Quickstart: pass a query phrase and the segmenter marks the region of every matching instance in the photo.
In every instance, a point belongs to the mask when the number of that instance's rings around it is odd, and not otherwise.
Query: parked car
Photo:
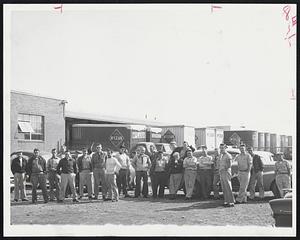
[[[272,215],[275,220],[275,226],[278,227],[292,227],[292,194],[291,190],[288,190],[284,197],[285,198],[274,199],[270,201],[269,202],[271,208],[273,213]]]
[[[155,143],[156,149],[159,151],[163,151],[164,155],[170,156],[172,152],[172,150],[170,146],[170,144],[166,143]]]
[[[275,197],[280,197],[280,194],[275,181],[275,163],[273,154],[269,152],[263,151],[254,151],[254,154],[256,154],[260,156],[262,160],[264,165],[263,178],[264,190],[267,191],[272,191]],[[227,147],[227,152],[231,154],[233,158],[231,170],[232,170],[232,176],[234,176],[231,181],[232,181],[232,188],[235,192],[239,191],[239,183],[238,179],[236,175],[238,171],[237,167],[237,163],[235,159],[236,157],[240,152],[239,148],[235,148]],[[201,150],[197,150],[192,154],[197,158],[201,156],[202,155],[202,151]],[[208,155],[214,155],[214,151],[208,151]],[[258,189],[256,186],[256,191],[258,191]]]
[[[33,157],[34,153],[29,151],[22,151],[22,155],[28,162],[29,158]],[[48,152],[46,152],[40,151],[40,156],[43,157],[46,161],[51,158],[52,154]],[[14,188],[14,177],[10,170],[10,192],[13,192]],[[13,159],[17,157],[17,154],[21,151],[17,151],[12,153],[11,152],[10,158],[11,163]],[[28,178],[26,181],[26,189],[30,189],[32,187],[31,183]],[[47,187],[48,185],[48,180],[47,182]]]

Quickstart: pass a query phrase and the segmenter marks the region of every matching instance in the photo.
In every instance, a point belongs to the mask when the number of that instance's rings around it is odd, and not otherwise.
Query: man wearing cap
[[[143,179],[143,183],[142,192],[144,198],[147,198],[148,196],[148,172],[151,166],[151,162],[149,156],[145,154],[145,148],[143,147],[139,147],[139,150],[138,155],[136,155],[133,159],[132,164],[135,169],[136,173],[136,181],[135,196],[133,197],[137,198],[140,196],[141,188],[141,179]]]
[[[186,150],[187,157],[184,159],[183,163],[184,173],[184,177],[186,192],[186,200],[190,200],[192,197],[192,195],[194,188],[197,172],[197,158],[192,155],[192,150],[188,147]]]
[[[66,149],[65,156],[65,157],[60,160],[57,166],[57,173],[60,174],[61,178],[61,185],[60,198],[57,202],[62,202],[64,201],[67,185],[69,185],[72,193],[73,201],[74,202],[78,202],[77,197],[75,183],[75,179],[77,171],[77,165],[75,160],[71,157],[71,153],[67,150]]]
[[[247,188],[249,183],[250,177],[250,172],[252,165],[252,158],[250,154],[246,152],[246,148],[244,144],[240,144],[240,149],[241,153],[237,155],[236,159],[238,166],[238,178],[240,185],[238,196],[236,198],[236,203],[246,203],[247,201]]]
[[[91,157],[92,156],[88,155],[88,149],[86,148],[82,149],[83,155],[77,158],[77,164],[79,172],[79,192],[80,196],[79,198],[80,200],[83,196],[83,188],[85,184],[87,187],[88,193],[88,197],[90,201],[92,198],[92,183],[93,173],[92,168]]]
[[[169,187],[170,199],[175,199],[176,197],[177,192],[181,184],[183,177],[183,159],[181,159],[179,153],[177,152],[175,152],[171,158],[170,156],[169,165],[169,170],[170,176]]]
[[[150,171],[150,177],[151,175],[153,176],[152,179],[153,183],[152,184],[152,188],[153,198],[157,198],[157,191],[159,186],[159,192],[158,197],[163,198],[164,196],[164,192],[167,174],[166,173],[167,159],[163,157],[163,151],[159,150],[157,154],[157,157],[152,161]]]
[[[127,179],[130,165],[130,161],[129,156],[125,153],[126,149],[126,148],[123,144],[122,146],[121,144],[119,153],[115,156],[116,158],[119,162],[121,166],[119,172],[117,176],[117,183],[119,194],[119,195],[121,194],[121,190],[123,191],[124,197],[129,197],[128,193],[127,192]]]
[[[291,172],[290,166],[287,160],[283,159],[283,153],[281,152],[276,154],[276,160],[277,160],[275,164],[275,174],[276,184],[280,193],[280,197],[284,197],[284,194],[283,189],[287,188],[291,188],[290,178]]]
[[[257,184],[259,191],[259,197],[261,201],[264,197],[263,177],[263,171],[264,165],[259,155],[253,153],[253,149],[254,148],[250,147],[248,148],[248,152],[251,156],[253,160],[253,164],[252,164],[250,180],[249,185],[249,190],[250,194],[249,198],[250,200],[254,200],[255,196],[255,190],[256,184]]]
[[[92,165],[94,181],[94,195],[95,193],[94,199],[98,199],[99,189],[100,181],[101,183],[101,187],[103,200],[106,200],[107,195],[107,191],[108,191],[106,182],[105,173],[105,162],[107,158],[107,154],[106,153],[102,151],[102,145],[100,144],[96,146],[96,151],[97,152],[93,153],[91,161]]]
[[[11,170],[14,177],[14,201],[17,202],[18,202],[19,198],[19,194],[20,194],[22,201],[28,201],[28,199],[26,197],[26,190],[25,186],[26,182],[26,171],[27,161],[23,156],[22,151],[21,151],[17,153],[17,157],[15,157],[12,161],[11,166]]]
[[[218,184],[220,183],[219,163],[220,159],[220,152],[218,148],[215,148],[215,153],[213,159],[213,186],[214,198],[215,200],[220,199],[219,194],[219,188]]]
[[[224,144],[220,144],[220,149],[219,166],[220,180],[224,199],[224,203],[223,206],[226,207],[233,207],[235,202],[234,197],[232,192],[231,177],[232,177],[231,172],[231,165],[232,157],[226,150],[226,145]]]
[[[202,150],[203,156],[200,156],[198,159],[198,166],[197,179],[199,175],[199,180],[201,191],[201,197],[205,200],[207,199],[211,191],[212,181],[211,183],[212,177],[212,166],[213,164],[212,157],[207,155],[207,148],[206,146],[202,146]]]
[[[52,152],[52,156],[47,162],[47,168],[49,184],[50,191],[49,193],[50,197],[50,201],[54,201],[54,195],[56,198],[56,200],[59,200],[60,188],[60,176],[57,172],[57,167],[60,160],[60,159],[57,155],[57,151],[54,147],[51,152]],[[54,194],[54,190],[55,188],[55,192]]]
[[[46,173],[47,169],[46,168],[46,160],[42,157],[39,154],[39,149],[35,148],[37,149],[34,149],[34,156],[32,157],[28,160],[27,169],[27,175],[29,175],[31,180],[32,186],[32,203],[36,203],[37,201],[37,188],[38,184],[41,187],[44,201],[44,203],[48,203],[48,197],[46,185],[46,177],[47,179]]]

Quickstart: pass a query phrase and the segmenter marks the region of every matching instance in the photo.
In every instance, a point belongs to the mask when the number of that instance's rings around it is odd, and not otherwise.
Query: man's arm
[[[60,160],[57,166],[56,172],[59,174],[60,174],[60,169],[62,166],[62,160],[64,159],[60,159]]]
[[[252,166],[253,160],[250,154],[248,156],[248,172],[250,172]]]
[[[11,171],[13,175],[14,175],[14,174],[16,170],[15,171],[15,167],[16,163],[15,165],[16,162],[15,157],[12,161],[11,166]]]

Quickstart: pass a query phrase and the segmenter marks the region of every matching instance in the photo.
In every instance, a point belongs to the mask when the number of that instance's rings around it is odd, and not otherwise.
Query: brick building
[[[18,151],[16,150],[31,151],[36,147],[43,151],[50,152],[52,148],[59,148],[65,141],[65,123],[64,114],[66,101],[47,97],[43,97],[15,91],[11,91],[11,100],[10,98],[11,106],[10,112],[11,130],[11,152]]]

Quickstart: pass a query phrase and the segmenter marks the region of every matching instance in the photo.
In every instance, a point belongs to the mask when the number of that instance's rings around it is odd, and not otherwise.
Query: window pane
[[[43,135],[39,134],[31,134],[31,139],[34,140],[43,140]]]

